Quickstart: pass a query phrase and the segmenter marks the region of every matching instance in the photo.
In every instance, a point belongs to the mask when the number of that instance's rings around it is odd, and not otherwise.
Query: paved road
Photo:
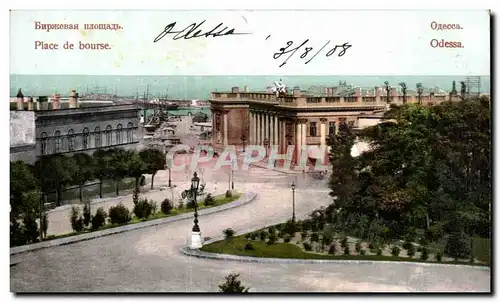
[[[192,221],[184,220],[165,225],[148,228],[63,246],[13,256],[11,262],[20,262],[11,268],[11,291],[18,292],[193,292],[218,291],[217,286],[230,271],[240,273],[244,285],[250,286],[254,292],[340,291],[490,291],[490,272],[463,267],[428,267],[400,264],[320,264],[316,265],[290,264],[265,264],[199,259],[182,255],[178,248],[188,243]],[[204,236],[214,237],[220,234],[222,229],[230,227],[238,232],[265,224],[286,220],[291,214],[291,208],[289,183],[296,177],[281,175],[273,171],[254,170],[246,175],[246,182],[238,181],[236,186],[241,190],[250,190],[260,194],[254,202],[227,211],[200,217],[200,226]],[[296,210],[299,215],[308,213],[312,210],[330,202],[326,189],[321,186],[313,186],[311,181],[301,180],[296,191]]]

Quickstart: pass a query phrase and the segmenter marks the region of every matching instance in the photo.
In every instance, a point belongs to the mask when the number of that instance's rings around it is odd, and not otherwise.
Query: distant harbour
[[[25,96],[36,96],[45,95],[49,96],[55,93],[59,93],[63,96],[67,95],[71,89],[76,89],[80,94],[93,93],[97,90],[101,93],[115,94],[121,97],[142,97],[147,93],[150,98],[162,98],[166,96],[170,99],[185,100],[204,100],[209,98],[209,93],[213,91],[228,91],[235,86],[242,87],[246,85],[250,91],[264,91],[268,85],[281,79],[286,86],[291,87],[298,86],[305,91],[312,86],[327,86],[332,87],[338,85],[340,80],[357,87],[370,88],[377,86],[382,86],[386,80],[392,87],[397,87],[399,82],[405,82],[409,90],[414,89],[417,83],[422,83],[425,88],[437,88],[447,91],[451,90],[452,82],[456,81],[458,90],[460,87],[459,82],[465,80],[467,76],[416,76],[412,75],[404,76],[387,76],[383,75],[375,76],[344,76],[340,75],[324,76],[193,76],[120,76],[98,75],[18,75],[12,74],[10,78],[10,93],[11,97],[15,96],[20,87]],[[490,93],[490,76],[481,76],[479,88],[474,88],[474,92]]]

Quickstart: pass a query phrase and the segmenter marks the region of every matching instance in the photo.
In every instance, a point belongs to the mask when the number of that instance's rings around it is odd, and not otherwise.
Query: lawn
[[[188,209],[187,207],[182,209],[174,209],[168,214],[163,214],[160,210],[146,219],[141,220],[134,216],[129,223],[125,224],[126,225],[131,224],[135,224],[140,222],[147,221],[174,216],[186,213],[194,212],[194,208]],[[236,193],[231,197],[225,197],[225,194],[214,196],[215,200],[215,204],[210,206],[205,206],[202,201],[199,203],[198,210],[215,207],[232,202],[240,198],[242,194],[240,193]],[[93,230],[87,229],[81,232],[73,232],[65,234],[48,236],[44,241],[52,240],[57,239],[64,238],[77,235],[99,231],[116,227],[125,225],[123,224],[114,224],[108,223],[97,230]],[[160,204],[157,205],[160,207]]]
[[[245,234],[228,240],[222,240],[204,246],[200,249],[205,252],[246,256],[272,258],[307,259],[347,260],[360,260],[383,261],[427,262],[427,263],[436,261],[423,261],[417,258],[398,257],[390,256],[366,255],[336,255],[338,256],[319,254],[305,251],[299,246],[289,243],[277,243],[269,245],[259,240],[244,239]],[[468,263],[453,261],[444,261],[440,263],[451,264],[466,264]],[[251,243],[254,249],[252,250],[245,250],[244,248],[247,243]],[[482,264],[473,264],[477,266]]]

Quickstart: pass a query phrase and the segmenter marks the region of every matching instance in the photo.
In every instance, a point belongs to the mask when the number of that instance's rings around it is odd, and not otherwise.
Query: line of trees
[[[47,232],[48,224],[44,205],[47,199],[47,195],[56,192],[56,206],[61,206],[61,194],[66,187],[75,185],[79,186],[79,200],[83,202],[83,190],[86,183],[99,179],[99,194],[102,199],[102,191],[103,181],[110,180],[115,183],[116,194],[119,194],[119,183],[126,178],[131,178],[135,179],[134,199],[138,199],[143,174],[152,174],[151,189],[154,184],[154,177],[158,171],[164,169],[166,163],[165,154],[161,150],[150,148],[139,151],[118,149],[98,150],[92,155],[84,153],[77,153],[71,156],[57,155],[45,156],[32,165],[20,161],[10,162],[10,200],[11,246],[35,242],[44,236]],[[41,222],[38,229],[37,219]]]
[[[331,148],[330,159],[333,168],[329,186],[335,202],[328,209],[334,212],[337,226],[354,235],[363,238],[405,239],[414,240],[418,229],[423,231],[422,242],[438,241],[446,236],[455,256],[470,254],[471,238],[475,236],[490,238],[491,226],[492,171],[491,162],[491,111],[489,99],[481,98],[456,102],[447,102],[431,107],[424,107],[417,104],[407,104],[393,108],[384,116],[389,122],[363,129],[357,136],[347,127],[328,141]],[[351,148],[358,139],[368,142],[372,148],[355,159],[351,155]]]

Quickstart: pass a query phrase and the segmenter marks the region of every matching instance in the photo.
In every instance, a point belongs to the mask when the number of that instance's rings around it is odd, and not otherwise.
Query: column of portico
[[[247,139],[248,144],[253,144],[253,129],[254,125],[253,120],[253,116],[254,116],[252,111],[249,111],[249,134],[248,141]]]
[[[266,113],[262,116],[264,116],[264,129],[263,142],[267,139],[269,138],[269,129],[268,118],[268,114]]]
[[[323,118],[321,118],[320,121],[320,139],[321,141],[320,146],[323,148],[326,144],[326,125],[327,119]]]
[[[301,140],[302,146],[308,145],[307,144],[307,137],[306,133],[307,125],[307,120],[305,119],[304,118],[301,122]]]
[[[229,112],[225,111],[223,113],[223,122],[224,126],[223,127],[224,131],[223,140],[223,145],[224,147],[228,145],[228,113]]]
[[[279,133],[278,116],[276,115],[274,115],[274,119],[273,124],[274,128],[273,129],[273,145],[279,145],[279,139],[278,141]]]
[[[287,152],[287,148],[286,133],[286,122],[287,121],[283,120],[278,121],[280,122],[280,153],[282,153],[282,154]]]
[[[258,145],[262,145],[264,134],[263,120],[263,116],[262,112],[259,112],[259,130],[258,135],[259,133]]]

